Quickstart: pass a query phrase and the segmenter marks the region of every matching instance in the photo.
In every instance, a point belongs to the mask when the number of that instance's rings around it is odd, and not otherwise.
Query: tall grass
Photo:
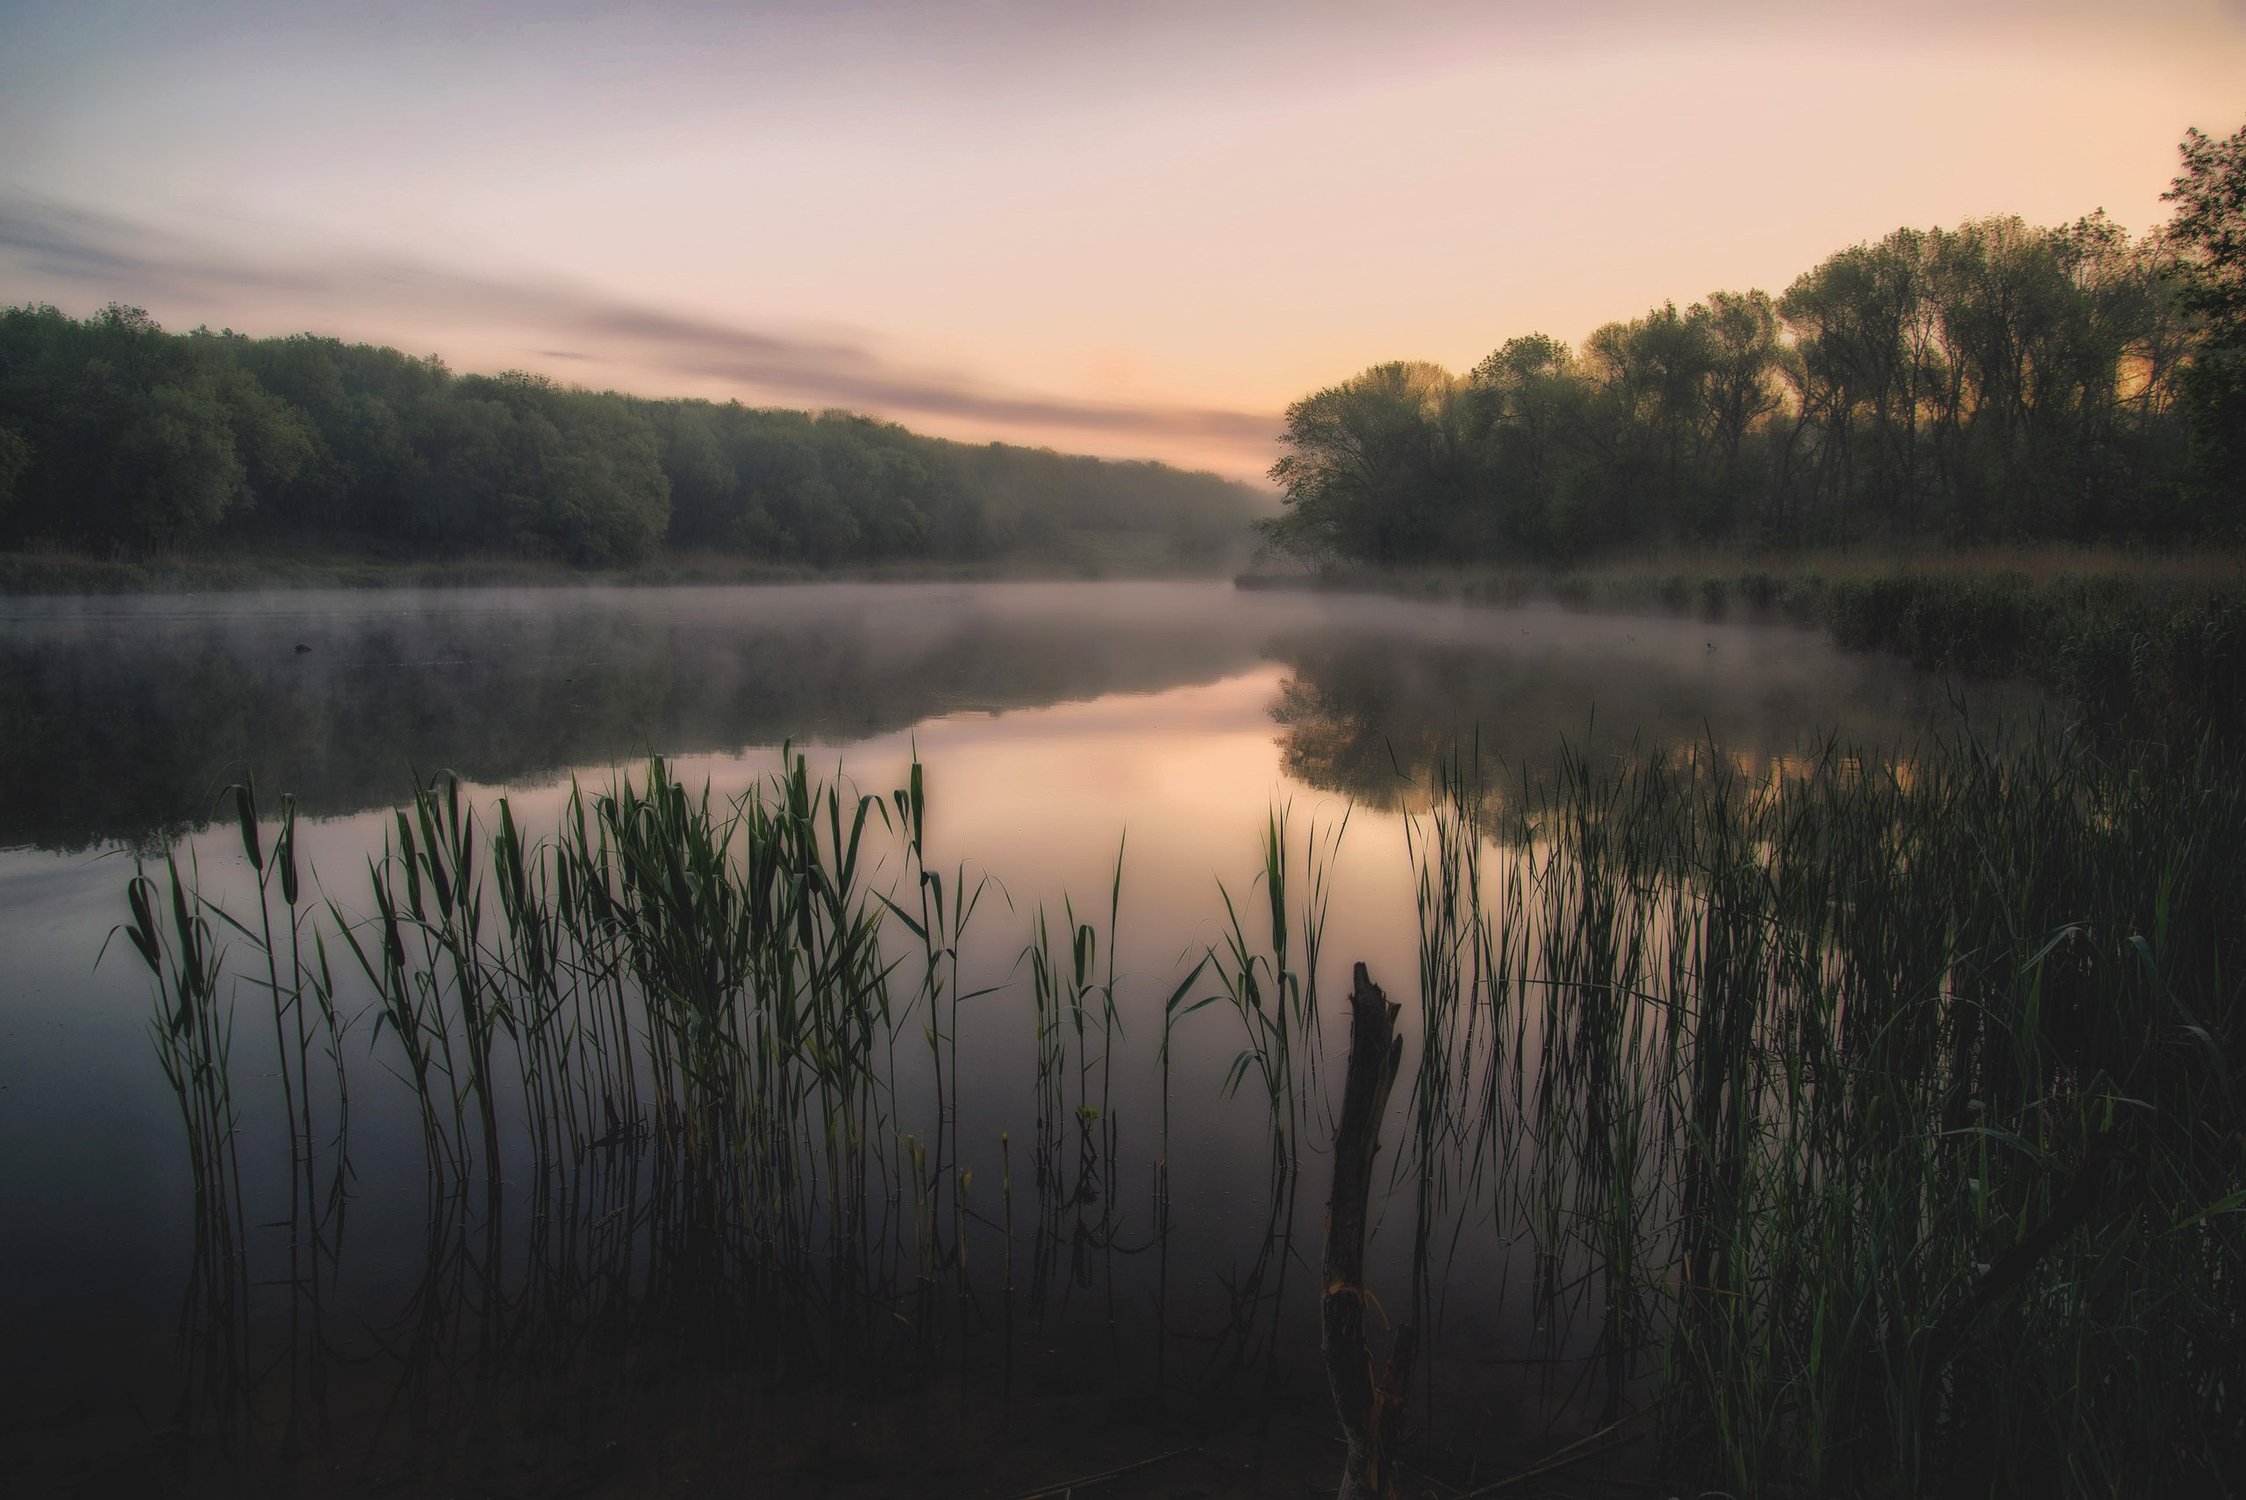
[[[1750,777],[1716,750],[1598,765],[1570,757],[1557,778],[1515,784],[1462,745],[1408,835],[1417,919],[1417,1053],[1395,1133],[1393,1198],[1410,1230],[1412,1321],[1439,1336],[1449,1288],[1511,1273],[1487,1242],[1517,1243],[1543,1344],[1492,1355],[1546,1360],[1555,1401],[1584,1394],[1609,1424],[1641,1412],[1664,1446],[1663,1473],[1730,1493],[2151,1492],[2237,1482],[2246,1440],[2246,1027],[2246,758],[2222,737],[2193,752],[2044,731],[1992,746],[1961,735],[1896,764],[1863,762],[1837,747]],[[305,898],[288,809],[269,838],[247,787],[238,806],[262,909],[228,913],[178,864],[129,882],[125,936],[153,974],[157,1054],[181,1102],[213,1290],[240,1297],[242,1220],[232,1065],[236,995],[268,996],[303,1202],[321,1203],[305,1164],[341,1137],[351,993],[416,1106],[436,1226],[507,1171],[537,1183],[533,1263],[578,1297],[580,1256],[661,1247],[645,1284],[717,1340],[796,1338],[880,1348],[983,1324],[976,1274],[999,1278],[1004,1336],[1013,1338],[1016,1220],[1027,1222],[1032,1316],[1124,1242],[1116,1078],[1132,1065],[1157,1068],[1161,1114],[1152,1143],[1156,1388],[1168,1381],[1172,1054],[1177,1046],[1237,1046],[1222,1087],[1257,1100],[1270,1168],[1267,1226],[1205,1371],[1281,1373],[1286,1320],[1307,1315],[1315,1289],[1288,1275],[1300,1163],[1327,1135],[1319,987],[1343,818],[1297,836],[1283,807],[1267,818],[1249,891],[1219,890],[1226,924],[1133,1051],[1119,1002],[1120,850],[1102,928],[1067,901],[1035,912],[1018,990],[1033,1031],[1031,1209],[1018,1216],[1010,1136],[978,1194],[959,1125],[962,1079],[1005,1087],[961,1048],[960,1005],[987,997],[960,959],[984,883],[930,867],[922,777],[884,798],[813,780],[797,755],[739,799],[689,791],[661,761],[569,800],[553,839],[530,840],[503,799],[484,822],[450,777],[420,787],[366,873],[364,905]],[[909,1054],[935,1098],[933,1120],[908,1104],[898,1062]],[[349,953],[359,976],[339,988],[328,952]]]
[[[1436,831],[1422,854],[1423,959],[1436,994],[1414,1148],[1442,1154],[1451,1076],[1478,1078],[1472,1166],[1490,1187],[1472,1206],[1535,1244],[1546,1293],[1595,1331],[1609,1414],[1660,1393],[1671,1464],[1732,1493],[1848,1491],[2150,1493],[2231,1473],[2246,1443],[2239,1334],[2246,1329],[2246,1121],[2236,1089],[2246,917],[2246,790],[2235,755],[2101,757],[2079,740],[2041,735],[1999,752],[1958,740],[1889,771],[1830,750],[1802,768],[1752,782],[1717,755],[1570,772],[1509,806],[1515,836],[1493,853]],[[1484,949],[1480,917],[1444,894],[1474,884],[1499,892],[1503,911],[1476,1007],[1462,1022],[1448,955]],[[1480,788],[1456,775],[1445,786],[1454,823],[1479,817]]]
[[[2151,580],[2115,575],[2066,575],[2040,582],[2018,573],[1971,576],[1927,572],[1836,582],[1819,611],[1837,642],[1847,648],[1896,650],[1921,667],[1957,670],[1979,676],[2028,676],[2053,690],[2083,721],[2101,730],[2189,742],[2205,729],[2235,739],[2246,733],[2246,703],[2235,686],[2246,674],[2246,589],[2186,579]]]

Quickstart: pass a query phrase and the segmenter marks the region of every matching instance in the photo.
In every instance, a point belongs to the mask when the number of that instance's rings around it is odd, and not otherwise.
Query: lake
[[[924,768],[926,866],[983,895],[961,944],[949,1033],[957,1094],[940,1101],[918,1018],[901,1033],[884,1110],[952,1158],[947,1188],[926,1206],[892,1190],[884,1234],[944,1250],[961,1307],[911,1319],[919,1348],[964,1386],[1046,1356],[1142,1363],[1155,1296],[1196,1379],[1280,1364],[1274,1316],[1315,1274],[1315,1243],[1272,1254],[1273,1228],[1316,1236],[1331,1099],[1304,1106],[1302,1185],[1274,1197],[1264,1100],[1233,1077],[1243,1023],[1221,1003],[1179,1021],[1166,1084],[1174,1113],[1166,1201],[1157,1172],[1164,1007],[1200,958],[1228,943],[1226,892],[1251,915],[1273,814],[1326,903],[1318,984],[1330,1008],[1359,960],[1411,1011],[1422,970],[1414,871],[1445,757],[1479,756],[1495,791],[1658,756],[1763,778],[1839,744],[1896,756],[1968,711],[1983,721],[2033,706],[2024,691],[1948,684],[1782,624],[1493,608],[1174,583],[1084,582],[274,593],[0,601],[0,1229],[0,1397],[18,1413],[10,1462],[41,1484],[205,1472],[183,1450],[293,1462],[344,1432],[405,1474],[444,1423],[385,1424],[410,1371],[439,1409],[462,1390],[502,1308],[519,1364],[495,1422],[534,1434],[551,1391],[519,1369],[592,1361],[584,1330],[629,1322],[632,1346],[693,1358],[693,1341],[649,1313],[681,1271],[637,1206],[653,1187],[613,1163],[557,1199],[541,1173],[502,1174],[452,1201],[432,1192],[414,1108],[364,994],[341,985],[351,1081],[348,1167],[320,1128],[310,1171],[281,1110],[291,1058],[256,979],[231,981],[240,1239],[208,1259],[179,1102],[156,1061],[150,974],[114,931],[136,863],[172,856],[232,911],[254,910],[256,886],[227,788],[252,777],[267,818],[294,794],[303,864],[348,919],[368,914],[367,879],[416,783],[449,771],[486,819],[500,796],[531,838],[553,834],[578,783],[589,796],[651,755],[721,804],[779,773],[786,744],[822,776],[883,797]],[[1576,1357],[1581,1341],[1547,1331],[1506,1227],[1481,1222],[1449,1236],[1437,1295],[1451,1350],[1548,1336],[1551,1360]],[[1064,957],[1079,921],[1096,932],[1095,974],[1114,964],[1114,1035],[1067,1039],[1056,1121],[1033,1090],[1043,1048],[1024,952],[1041,909]],[[555,1249],[546,1228],[586,1236],[616,1216],[636,1229],[597,1294],[583,1243]],[[910,871],[876,815],[864,884],[912,907]],[[1375,1235],[1375,1278],[1410,1279],[1402,1234]],[[1317,1383],[1314,1332],[1289,1347],[1289,1378]],[[922,1208],[963,1225],[953,1242],[915,1224]],[[217,1260],[240,1291],[213,1297]]]

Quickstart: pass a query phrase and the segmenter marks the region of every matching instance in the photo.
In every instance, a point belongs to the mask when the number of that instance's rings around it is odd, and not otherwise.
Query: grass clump
[[[2042,582],[2017,572],[1984,576],[1929,573],[1837,582],[1826,594],[1823,616],[1837,643],[1852,650],[1894,650],[1922,668],[2030,678],[2052,689],[2089,723],[2103,730],[2187,742],[2203,729],[2231,738],[2246,730],[2246,621],[2246,587],[2175,581],[2149,583],[2113,575],[2065,575]]]
[[[1602,1425],[1637,1416],[1661,1439],[1661,1472],[1732,1494],[2161,1493],[2238,1485],[2246,1435],[2246,750],[2214,734],[2189,749],[2044,730],[1993,746],[1961,735],[1889,765],[1839,750],[1753,776],[1717,752],[1589,764],[1515,787],[1464,748],[1447,761],[1434,807],[1407,823],[1419,942],[1411,1086],[1391,1127],[1391,1232],[1409,1245],[1411,1321],[1441,1347],[1448,1286],[1523,1271],[1537,1344],[1481,1352],[1576,1370]],[[1029,1224],[1033,1312],[1098,1259],[1154,1248],[1156,1379],[1170,1347],[1171,1052],[1201,1036],[1239,1049],[1221,1087],[1262,1097],[1269,1219],[1206,1368],[1276,1381],[1316,1289],[1288,1273],[1299,1164],[1330,1136],[1319,997],[1341,820],[1295,833],[1282,810],[1266,821],[1254,884],[1223,894],[1220,933],[1133,1051],[1115,997],[1120,855],[1103,933],[1068,903],[1037,914],[1016,987],[971,987],[958,955],[983,885],[927,861],[922,778],[886,798],[812,780],[800,756],[736,800],[689,791],[659,762],[569,803],[553,838],[530,840],[503,798],[483,820],[450,777],[421,787],[366,872],[366,910],[306,898],[287,812],[273,841],[245,787],[238,808],[263,910],[238,916],[202,896],[193,866],[133,878],[124,933],[154,978],[157,1049],[186,1119],[214,1289],[242,1285],[230,1065],[236,991],[270,998],[293,1134],[344,1119],[308,1060],[341,1052],[350,1004],[369,1004],[380,1055],[417,1099],[433,1197],[644,1152],[655,1160],[649,1282],[726,1339],[825,1310],[827,1339],[923,1337],[942,1282],[962,1328],[982,1317],[967,1251],[974,1223],[999,1236],[1000,1325],[1012,1336],[1016,1219]],[[1034,1208],[1017,1217],[1010,1137],[976,1195],[959,1125],[962,1084],[1031,1098]],[[1114,1079],[1131,1066],[1161,1070],[1149,1235],[1127,1223]],[[1020,1004],[1036,1041],[1028,1078],[1006,1079],[962,1050],[961,1003]],[[735,1325],[716,1313],[740,1287],[761,1287],[781,1315]],[[347,1004],[325,960],[340,949],[358,972]]]
[[[1998,753],[1959,740],[1888,773],[1833,751],[1795,773],[1751,781],[1720,757],[1589,768],[1499,802],[1514,830],[1500,855],[1436,837],[1424,846],[1438,886],[1487,885],[1494,900],[1423,907],[1423,948],[1488,956],[1478,991],[1453,973],[1428,1023],[1446,1057],[1431,1096],[1477,1101],[1468,1160],[1442,1165],[1483,1185],[1456,1212],[1533,1243],[1545,1296],[1565,1306],[1606,1376],[1608,1414],[1657,1398],[1669,1466],[1731,1493],[2147,1493],[2230,1475],[2246,1443],[2240,1334],[2246,1331],[2246,1027],[2240,1024],[2246,933],[2246,783],[2235,751],[2098,753],[2083,740],[2048,734]],[[1471,821],[1492,795],[1454,768],[1445,817]]]

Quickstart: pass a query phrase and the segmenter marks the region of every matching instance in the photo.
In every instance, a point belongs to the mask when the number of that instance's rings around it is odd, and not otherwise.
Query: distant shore
[[[1238,587],[1366,592],[1493,602],[1544,600],[1602,608],[1705,606],[1720,596],[1726,602],[1780,605],[1790,584],[1812,589],[1836,582],[1898,576],[1990,577],[2013,576],[2042,584],[2064,578],[2107,577],[2212,584],[2246,583],[2246,550],[2161,551],[2051,545],[1981,548],[1873,547],[1756,551],[1716,549],[1617,554],[1566,567],[1536,563],[1401,567],[1339,562],[1312,568],[1261,564],[1234,577]],[[1759,598],[1766,582],[1778,590],[1770,599]]]
[[[673,553],[610,568],[579,567],[562,561],[503,554],[427,557],[340,548],[227,549],[138,557],[103,558],[70,551],[0,551],[0,597],[306,589],[780,584],[846,580],[909,581],[1093,580],[1110,578],[1225,577],[1237,566],[1237,554],[1190,567],[1132,538],[1089,534],[1069,546],[1036,553],[1012,553],[984,559],[887,561],[829,568],[706,552]]]

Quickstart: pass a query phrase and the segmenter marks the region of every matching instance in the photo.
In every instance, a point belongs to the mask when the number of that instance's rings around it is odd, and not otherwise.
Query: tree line
[[[2189,132],[2170,225],[2135,239],[2101,213],[2052,229],[2001,216],[1945,229],[1903,229],[1828,257],[1782,292],[1717,292],[1681,311],[1672,304],[1595,330],[1578,349],[1542,333],[1510,339],[1462,377],[1430,363],[1383,363],[1291,405],[1273,478],[1283,488],[1284,514],[1264,526],[1274,548],[1308,559],[1405,564],[1464,557],[1562,562],[1616,549],[1686,545],[1797,546],[1871,540],[2246,541],[2246,128],[2224,141]]]
[[[1072,531],[1150,533],[1181,563],[1223,552],[1269,504],[1250,486],[1152,463],[1104,461],[1015,446],[952,443],[849,412],[808,413],[693,400],[656,400],[564,387],[532,374],[456,375],[439,360],[312,335],[263,339],[204,329],[170,335],[141,310],[114,304],[84,319],[35,304],[0,310],[0,548],[45,545],[127,556],[243,539],[307,536],[441,555],[476,550],[547,556],[588,567],[632,563],[669,549],[707,550],[822,567],[900,559],[977,560],[1037,549]]]

